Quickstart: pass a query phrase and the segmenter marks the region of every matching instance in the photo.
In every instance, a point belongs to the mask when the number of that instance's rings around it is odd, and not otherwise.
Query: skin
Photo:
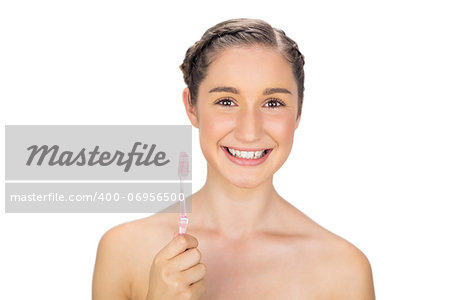
[[[375,299],[371,267],[365,255],[352,244],[320,226],[280,196],[273,187],[273,175],[283,165],[290,153],[294,135],[300,120],[297,116],[297,86],[289,63],[275,50],[257,46],[226,49],[217,55],[209,67],[207,75],[199,87],[196,107],[189,105],[189,89],[183,90],[183,102],[192,125],[199,129],[200,145],[207,162],[207,177],[205,185],[192,196],[192,211],[189,215],[188,235],[180,236],[173,234],[177,229],[177,214],[159,213],[146,218],[118,225],[105,233],[99,244],[93,282],[93,299],[323,299],[368,300]],[[239,166],[228,159],[221,146],[273,149],[264,163],[257,166]],[[291,93],[278,92],[268,95],[263,94],[270,88],[282,88]],[[218,87],[231,87],[236,89],[216,92],[210,91]]]

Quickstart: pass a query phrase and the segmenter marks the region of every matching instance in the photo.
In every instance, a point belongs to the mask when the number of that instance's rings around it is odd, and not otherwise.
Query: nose
[[[248,143],[255,142],[261,138],[263,133],[263,119],[259,110],[248,107],[242,110],[238,113],[235,130],[234,129],[236,139]]]

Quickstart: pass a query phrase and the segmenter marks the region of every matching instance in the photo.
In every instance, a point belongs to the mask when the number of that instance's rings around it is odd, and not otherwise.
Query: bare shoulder
[[[335,236],[330,244],[329,248],[325,256],[328,262],[328,266],[324,266],[323,270],[327,272],[324,276],[327,280],[329,285],[332,289],[333,299],[347,299],[370,300],[375,299],[372,272],[371,266],[369,260],[363,252],[345,239]]]
[[[315,258],[316,274],[322,283],[322,290],[328,292],[327,299],[366,300],[373,300],[375,298],[371,265],[365,254],[357,247],[345,239],[324,228],[308,218],[309,227],[311,234],[311,248],[315,254]]]
[[[365,254],[357,247],[345,239],[323,227],[314,221],[296,208],[290,207],[289,217],[285,220],[297,228],[296,236],[298,237],[296,245],[297,262],[308,269],[308,284],[319,287],[318,290],[322,292],[321,298],[331,299],[360,300],[371,300],[375,299],[371,266],[369,261]]]
[[[151,265],[152,259],[159,249],[163,247],[165,241],[169,242],[171,238],[170,229],[165,226],[168,222],[169,217],[168,214],[156,214],[149,217],[135,220],[120,224],[113,227],[104,233],[99,242],[97,250],[97,254],[94,271],[92,291],[94,300],[109,299],[127,299],[132,298],[133,286],[136,274],[140,274],[147,273]]]
[[[323,264],[320,269],[322,273],[322,278],[326,279],[327,286],[330,287],[330,291],[332,291],[333,299],[375,299],[374,292],[371,266],[369,260],[363,252],[351,243],[340,237],[330,233],[329,239],[325,241],[326,248],[322,252]]]

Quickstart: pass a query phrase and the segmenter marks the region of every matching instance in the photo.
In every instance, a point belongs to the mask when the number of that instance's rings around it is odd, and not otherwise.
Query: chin
[[[231,180],[229,181],[235,186],[241,188],[250,189],[258,187],[262,182],[262,180],[259,180],[254,178],[250,178],[246,177],[248,178],[234,178]]]

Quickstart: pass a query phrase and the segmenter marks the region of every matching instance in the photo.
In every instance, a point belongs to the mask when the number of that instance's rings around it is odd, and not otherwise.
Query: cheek
[[[234,128],[235,121],[231,115],[215,113],[210,111],[199,111],[200,119],[199,125],[200,137],[204,146],[213,147]]]
[[[295,120],[287,116],[278,116],[276,117],[270,118],[265,122],[267,126],[266,127],[267,132],[280,144],[286,145],[290,147],[292,144],[295,131],[295,127],[296,125]]]

